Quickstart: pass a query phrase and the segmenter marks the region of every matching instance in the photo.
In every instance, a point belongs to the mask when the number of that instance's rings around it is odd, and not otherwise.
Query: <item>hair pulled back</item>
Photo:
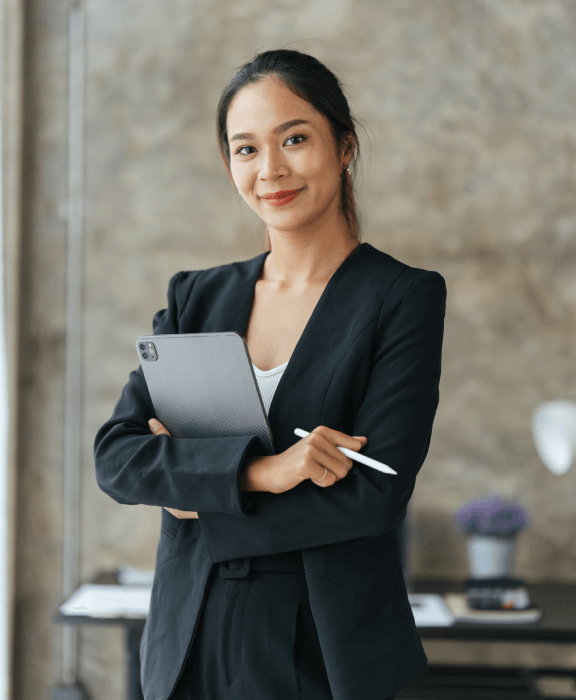
[[[249,62],[243,65],[225,87],[218,104],[216,120],[217,134],[221,154],[231,180],[230,153],[226,123],[228,110],[233,99],[242,88],[265,78],[274,76],[282,80],[292,92],[309,103],[328,119],[339,155],[345,152],[347,146],[354,145],[354,156],[350,165],[350,173],[343,171],[342,176],[341,204],[343,214],[348,224],[352,237],[357,238],[359,231],[359,220],[356,208],[353,183],[356,175],[356,165],[359,155],[359,142],[356,130],[356,120],[351,114],[350,109],[339,79],[323,63],[309,55],[295,50],[280,49],[266,51],[258,54]],[[266,231],[266,249],[270,250],[270,238]]]

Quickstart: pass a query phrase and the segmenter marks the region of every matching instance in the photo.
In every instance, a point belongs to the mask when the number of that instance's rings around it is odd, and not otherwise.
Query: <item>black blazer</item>
[[[248,457],[267,454],[257,436],[198,439],[179,439],[151,434],[147,422],[155,414],[141,369],[132,372],[111,417],[98,432],[95,441],[96,478],[101,489],[119,503],[169,507],[199,512],[199,519],[178,519],[163,509],[150,610],[140,643],[144,700],[166,700],[176,684],[193,639],[212,568],[216,562],[301,549],[311,604],[334,700],[381,700],[426,673],[427,661],[409,603],[401,566],[397,526],[404,520],[417,475],[428,452],[438,402],[446,296],[445,279],[438,273],[407,265],[364,242],[345,259],[329,281],[308,322],[275,392],[268,417],[278,454],[300,439],[293,432],[296,427],[309,431],[320,425],[369,439],[361,453],[390,465],[399,475],[388,475],[355,462],[347,476],[326,489],[307,480],[283,494],[240,491],[240,473]],[[168,307],[154,316],[154,334],[236,331],[245,335],[255,288],[267,251],[250,260],[176,274],[169,282]]]

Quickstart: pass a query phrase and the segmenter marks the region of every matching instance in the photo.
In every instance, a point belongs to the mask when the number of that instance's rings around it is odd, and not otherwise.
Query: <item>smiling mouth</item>
[[[277,199],[292,195],[300,191],[301,190],[295,189],[297,190],[285,190],[267,194],[262,197],[265,199]]]
[[[287,190],[278,192],[264,195],[263,199],[264,199],[274,206],[279,206],[290,202],[303,190]]]

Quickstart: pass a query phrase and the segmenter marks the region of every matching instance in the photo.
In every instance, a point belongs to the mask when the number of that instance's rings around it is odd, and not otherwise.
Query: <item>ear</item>
[[[349,164],[353,157],[356,151],[357,145],[357,140],[353,133],[349,133],[343,140],[341,146],[341,157]]]

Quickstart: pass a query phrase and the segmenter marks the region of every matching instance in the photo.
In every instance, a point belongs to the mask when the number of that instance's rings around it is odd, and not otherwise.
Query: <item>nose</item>
[[[260,163],[259,180],[274,180],[285,175],[289,172],[284,159],[283,154],[274,148],[263,149]]]

